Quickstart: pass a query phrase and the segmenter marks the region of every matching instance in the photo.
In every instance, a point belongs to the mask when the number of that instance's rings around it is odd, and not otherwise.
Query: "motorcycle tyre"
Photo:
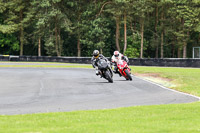
[[[128,80],[131,80],[132,82],[132,78],[129,72],[127,71],[129,70],[125,70],[125,72],[128,78]]]
[[[106,71],[105,74],[105,76],[110,83],[113,83],[113,80],[109,71]]]

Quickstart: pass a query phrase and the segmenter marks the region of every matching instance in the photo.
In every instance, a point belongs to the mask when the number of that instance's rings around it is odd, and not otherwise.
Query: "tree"
[[[116,25],[115,30],[116,28],[115,33],[115,39],[116,51],[117,49],[120,53],[120,49],[121,50],[119,41],[120,37],[120,27],[121,17],[123,13],[120,7],[121,3],[120,0],[118,3],[118,0],[117,0],[113,2],[110,2],[112,1],[106,2],[104,3],[101,9],[103,9],[103,8],[107,3],[107,8],[105,10],[106,13],[110,14],[110,17],[115,20]]]
[[[135,16],[136,14],[139,18],[140,28],[141,42],[140,57],[141,58],[143,58],[143,53],[144,33],[145,19],[147,15],[153,11],[152,5],[152,1],[150,0],[137,0],[139,1],[135,2],[135,9],[136,13]]]
[[[177,0],[178,1],[173,0],[173,4],[174,6],[170,9],[170,13],[173,18],[174,18],[173,20],[174,22],[172,23],[176,23],[176,27],[172,30],[174,30],[173,34],[176,36],[178,46],[178,55],[179,59],[181,55],[181,50],[183,50],[183,58],[186,58],[187,56],[187,52],[186,54],[187,48],[187,44],[190,38],[189,33],[194,30],[195,26],[196,28],[199,22],[199,17],[198,8],[195,8],[196,4],[196,2],[195,1]]]
[[[10,34],[4,34],[0,33],[0,54],[7,55],[15,55],[19,50],[19,42],[15,36],[16,35]]]
[[[17,54],[15,53],[19,51],[19,43],[17,39],[14,34],[4,34],[0,32],[0,54],[10,55],[11,54]],[[0,26],[2,26],[4,24],[3,21],[4,20],[6,16],[3,14],[2,14],[6,9],[4,5],[2,0],[0,0]]]
[[[89,1],[73,0],[69,0],[65,1],[61,0],[43,0],[39,1],[33,0],[19,0],[15,1],[7,0],[0,0],[0,39],[1,53],[6,54],[12,54],[18,52],[20,48],[20,55],[31,55],[70,56],[91,56],[93,50],[98,49],[107,56],[111,56],[114,50],[118,50],[131,57],[146,57],[150,58],[154,57],[158,58],[173,57],[191,57],[191,48],[199,45],[200,27],[200,0],[113,0],[93,0]]]
[[[19,32],[20,48],[20,55],[23,55],[23,49],[25,41],[26,41],[24,35],[25,35],[24,31],[24,27],[25,28],[29,25],[29,21],[31,21],[27,18],[29,18],[27,14],[28,7],[30,6],[30,1],[28,0],[25,1],[21,0],[16,1],[8,0],[3,2],[5,3],[3,4],[5,9],[5,10],[2,12],[7,14],[7,16],[4,21],[3,23],[4,24],[0,26],[0,31],[4,33],[4,34],[8,34],[12,33]]]
[[[77,45],[76,43],[77,49],[77,56],[80,57],[81,55],[81,50],[82,38],[84,38],[84,32],[88,32],[87,31],[88,26],[86,25],[89,23],[84,21],[88,19],[92,21],[95,17],[94,13],[95,9],[94,6],[91,4],[92,2],[77,0],[74,1],[69,2],[71,3],[72,12],[73,12],[71,16],[71,19],[73,23],[72,24],[73,32],[72,34],[76,36]],[[91,6],[92,6],[94,8],[91,8]],[[95,4],[96,6],[96,3]]]
[[[32,5],[33,4],[35,8],[35,11],[37,11],[36,18],[37,16],[38,20],[36,23],[35,29],[35,33],[39,33],[38,35],[38,39],[39,45],[41,41],[41,37],[44,36],[44,32],[45,32],[45,36],[44,38],[45,44],[45,48],[47,52],[47,54],[52,55],[56,54],[57,56],[61,56],[62,54],[62,42],[61,31],[62,29],[68,31],[70,31],[70,27],[71,23],[69,19],[68,18],[69,12],[67,12],[68,10],[67,6],[68,7],[70,3],[60,0],[43,0],[39,1],[33,1]],[[40,44],[39,47],[40,49]]]

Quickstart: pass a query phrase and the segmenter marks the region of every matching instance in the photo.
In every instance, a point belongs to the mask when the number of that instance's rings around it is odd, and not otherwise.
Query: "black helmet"
[[[93,52],[93,56],[96,58],[100,57],[99,56],[99,51],[98,50],[94,50]]]

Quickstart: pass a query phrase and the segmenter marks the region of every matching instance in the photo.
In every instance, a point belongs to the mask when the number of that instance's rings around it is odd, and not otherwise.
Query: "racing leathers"
[[[98,66],[97,62],[101,59],[103,59],[107,61],[109,60],[101,54],[99,54],[99,56],[97,58],[93,56],[91,60],[91,62],[94,69],[95,67],[96,71],[96,75],[99,75],[100,73],[100,69],[99,71]]]
[[[114,66],[114,73],[118,73],[119,75],[120,77],[121,75],[119,71],[118,72],[117,64],[118,60],[123,60],[127,62],[128,64],[129,62],[129,61],[127,57],[120,53],[119,54],[117,58],[114,54],[111,59],[112,63]]]

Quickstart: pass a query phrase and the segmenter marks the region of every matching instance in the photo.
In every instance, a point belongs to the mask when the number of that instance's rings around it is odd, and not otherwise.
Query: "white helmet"
[[[118,58],[119,54],[119,51],[114,51],[114,56]]]

